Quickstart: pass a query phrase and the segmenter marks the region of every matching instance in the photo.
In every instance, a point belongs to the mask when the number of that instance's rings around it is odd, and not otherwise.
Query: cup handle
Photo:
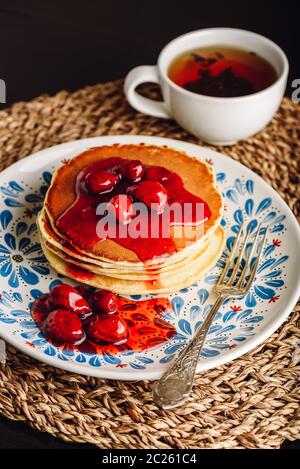
[[[136,87],[140,84],[147,82],[152,82],[156,83],[160,85],[160,83],[156,66],[138,66],[131,70],[127,75],[125,79],[124,88],[124,92],[128,101],[132,107],[138,111],[151,116],[163,118],[171,118],[166,109],[165,103],[162,101],[156,101],[142,96],[135,91]]]

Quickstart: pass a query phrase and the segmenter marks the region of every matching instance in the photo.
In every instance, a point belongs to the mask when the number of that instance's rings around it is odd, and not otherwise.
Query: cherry
[[[133,204],[131,199],[128,195],[124,194],[120,194],[113,197],[109,202],[111,205],[110,209],[111,209],[114,214],[115,217],[120,223],[125,224],[129,223],[133,216]]]
[[[145,173],[144,175],[146,180],[151,180],[161,182],[168,179],[169,171],[168,171],[164,168],[154,166],[150,166],[145,169]]]
[[[91,312],[91,308],[85,299],[81,296],[77,290],[69,285],[65,284],[59,284],[52,288],[50,292],[51,299],[54,306],[62,308],[67,309],[81,316],[82,316]]]
[[[45,335],[57,341],[72,344],[79,342],[85,336],[84,332],[82,328],[82,324],[78,316],[68,310],[64,309],[56,309],[49,314],[46,319],[44,323],[43,328]]]
[[[138,184],[134,190],[134,196],[139,200],[150,208],[160,213],[163,211],[167,203],[168,199],[167,191],[159,182],[150,180],[148,181],[144,181]]]
[[[87,327],[87,335],[92,339],[98,341],[102,341],[113,344],[118,345],[122,344],[127,340],[128,334],[128,330],[127,325],[123,319],[117,315],[101,314],[103,315],[97,315],[95,319],[91,320]]]
[[[94,293],[91,298],[91,303],[95,312],[99,313],[103,313],[112,314],[116,312],[118,308],[118,297],[113,293],[109,291],[103,290],[99,290]]]
[[[119,170],[120,173],[123,177],[132,182],[136,182],[140,181],[143,176],[144,172],[144,169],[142,163],[138,160],[132,160],[120,167]]]
[[[114,174],[114,173],[102,170],[97,170],[90,173],[86,176],[86,183],[89,190],[94,194],[99,194],[107,192],[114,188],[117,183],[119,179],[118,175]]]
[[[36,298],[31,307],[31,311],[34,312],[49,313],[53,308],[51,298],[49,293],[45,293],[47,294],[43,294],[37,298]]]

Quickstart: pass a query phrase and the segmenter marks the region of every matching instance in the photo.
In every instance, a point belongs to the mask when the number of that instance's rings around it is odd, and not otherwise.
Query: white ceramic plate
[[[287,205],[261,178],[241,164],[221,154],[205,148],[175,140],[144,136],[108,136],[75,141],[49,148],[20,161],[0,173],[0,225],[1,229],[0,250],[0,335],[8,342],[28,355],[56,367],[83,374],[106,378],[129,380],[157,379],[162,375],[177,352],[188,342],[199,327],[214,300],[213,288],[223,263],[223,259],[199,282],[170,296],[175,311],[166,318],[177,327],[178,334],[168,343],[145,352],[120,354],[116,356],[91,355],[57,348],[47,342],[31,319],[28,305],[42,292],[48,292],[50,285],[62,279],[49,266],[40,249],[35,223],[35,217],[41,206],[54,169],[65,159],[71,158],[89,147],[121,143],[146,143],[156,145],[167,145],[207,161],[214,166],[219,186],[223,193],[225,208],[222,224],[226,232],[227,250],[230,246],[242,220],[246,218],[254,230],[260,220],[265,227],[269,223],[270,228],[262,262],[250,293],[242,300],[228,302],[222,306],[209,332],[198,366],[198,371],[212,368],[235,359],[260,344],[280,326],[292,310],[299,296],[300,274],[300,236],[297,222]]]

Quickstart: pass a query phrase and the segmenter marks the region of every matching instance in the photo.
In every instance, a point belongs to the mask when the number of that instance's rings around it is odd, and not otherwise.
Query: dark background
[[[60,89],[75,90],[84,86],[115,79],[123,77],[133,66],[144,64],[154,64],[161,48],[170,40],[183,33],[201,28],[219,26],[237,27],[251,30],[263,34],[278,43],[286,52],[290,62],[290,77],[286,95],[291,96],[291,80],[300,77],[298,18],[296,2],[289,0],[283,2],[248,0],[199,0],[195,1],[187,0],[174,1],[164,0],[122,0],[59,0],[0,0],[0,79],[4,79],[6,83],[7,100],[6,107],[19,100],[28,100],[43,93],[53,94]],[[23,423],[12,422],[1,418],[0,423],[0,448],[74,448],[83,446],[62,442],[42,433],[32,430]],[[286,443],[282,447],[300,447],[297,443]]]
[[[249,29],[267,36],[279,44],[286,52],[290,61],[290,81],[286,91],[287,95],[291,95],[290,83],[292,79],[300,77],[299,39],[297,3],[289,0],[279,2],[264,0],[159,0],[80,0],[0,0],[0,78],[5,79],[7,91],[7,106],[19,100],[27,100],[46,92],[52,94],[61,89],[75,90],[88,84],[93,84],[123,77],[133,66],[144,64],[154,64],[161,48],[170,40],[183,33],[201,28],[217,26],[225,26]]]

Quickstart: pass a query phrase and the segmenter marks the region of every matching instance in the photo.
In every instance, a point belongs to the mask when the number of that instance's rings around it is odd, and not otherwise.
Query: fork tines
[[[268,226],[264,229],[262,229],[262,223],[259,224],[255,234],[251,232],[251,228],[249,225],[244,237],[243,234],[245,223],[243,222],[240,227],[224,269],[217,283],[217,287],[230,287],[240,291],[241,295],[246,293],[249,289],[254,278],[258,267],[268,230]],[[247,245],[252,235],[254,239],[249,253],[246,255],[244,261],[244,255],[247,250]],[[261,233],[263,236],[261,243],[259,244],[259,240]],[[257,246],[259,246],[257,254],[256,253]]]

